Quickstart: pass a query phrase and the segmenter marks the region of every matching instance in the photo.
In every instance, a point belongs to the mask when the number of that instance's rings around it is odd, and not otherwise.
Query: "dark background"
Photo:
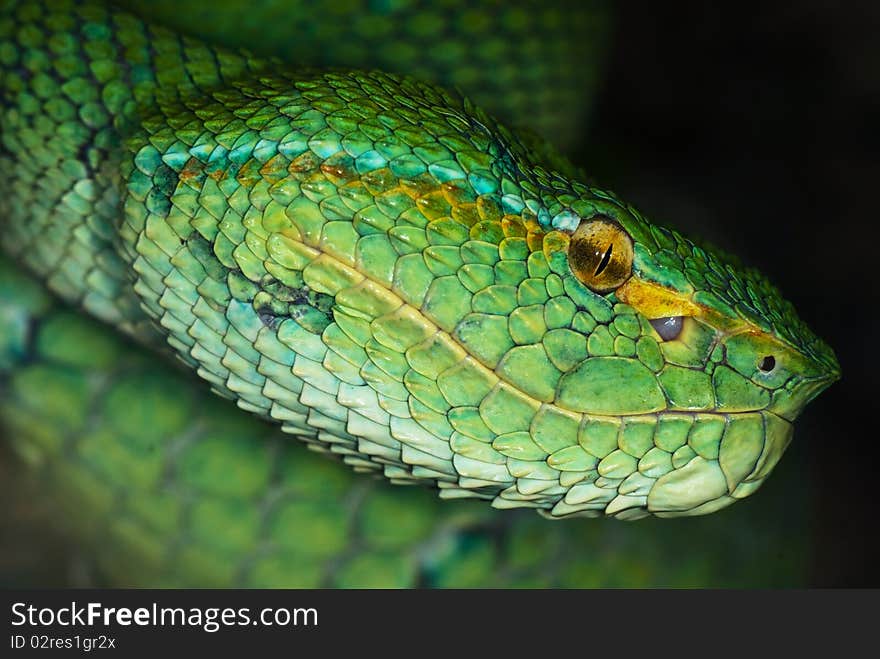
[[[796,425],[794,440],[778,469],[802,468],[816,492],[814,530],[817,552],[811,581],[818,586],[879,586],[877,516],[880,368],[877,357],[878,254],[876,191],[880,182],[880,102],[880,2],[841,3],[801,0],[758,4],[630,1],[619,3],[609,66],[591,127],[591,142],[580,149],[581,159],[596,177],[654,220],[675,225],[688,234],[703,236],[762,269],[794,304],[808,324],[836,350],[844,378],[811,404]],[[792,492],[792,506],[799,505],[798,493]]]

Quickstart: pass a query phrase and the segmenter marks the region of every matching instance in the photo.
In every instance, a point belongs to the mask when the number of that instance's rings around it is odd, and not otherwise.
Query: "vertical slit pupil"
[[[608,248],[604,254],[594,273],[594,276],[598,276],[605,270],[608,265],[610,261],[613,249],[613,242]]]

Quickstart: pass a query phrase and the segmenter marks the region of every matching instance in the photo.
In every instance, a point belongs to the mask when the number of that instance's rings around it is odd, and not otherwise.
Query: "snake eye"
[[[683,326],[683,316],[672,316],[654,319],[649,321],[653,327],[664,341],[670,341],[676,339],[681,333]]]
[[[599,218],[586,222],[582,222],[571,237],[568,252],[569,265],[576,277],[591,290],[600,293],[606,293],[614,290],[624,283],[631,275],[633,259],[633,245],[630,236],[616,223],[606,218]]]
[[[776,360],[771,354],[762,358],[758,365],[758,369],[762,372],[766,373],[770,373],[775,368],[776,364]]]

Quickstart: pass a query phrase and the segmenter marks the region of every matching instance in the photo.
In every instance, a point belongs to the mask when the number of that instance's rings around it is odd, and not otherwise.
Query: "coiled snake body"
[[[394,483],[428,483],[445,499],[486,499],[495,508],[535,508],[548,517],[612,515],[624,519],[709,513],[753,493],[770,473],[790,440],[792,423],[802,407],[839,375],[835,357],[761,275],[648,220],[610,192],[585,184],[579,170],[534,133],[511,130],[465,98],[420,80],[377,71],[306,70],[178,35],[102,4],[4,2],[0,32],[2,115],[2,245],[59,297],[153,348],[173,352],[220,395],[358,470],[379,473]],[[497,584],[524,581],[572,583],[577,558],[569,533],[472,504],[437,503],[410,489],[378,487],[291,448],[292,440],[236,415],[179,376],[161,371],[91,322],[56,308],[9,264],[5,266],[4,418],[16,450],[83,502],[85,535],[113,538],[100,560],[113,579],[151,583],[365,584],[468,583]],[[536,550],[520,533],[549,534],[551,547]],[[125,568],[132,555],[151,567],[139,578]],[[552,555],[561,565],[537,569]]]

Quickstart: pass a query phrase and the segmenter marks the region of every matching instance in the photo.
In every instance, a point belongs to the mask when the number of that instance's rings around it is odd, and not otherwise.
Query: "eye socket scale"
[[[629,235],[616,223],[606,218],[598,218],[580,224],[571,237],[568,250],[569,266],[577,278],[590,289],[598,293],[608,293],[622,285],[631,276],[633,260],[633,243]]]
[[[664,341],[668,341],[675,340],[680,335],[683,328],[683,316],[673,316],[654,319],[649,321],[652,326]]]

